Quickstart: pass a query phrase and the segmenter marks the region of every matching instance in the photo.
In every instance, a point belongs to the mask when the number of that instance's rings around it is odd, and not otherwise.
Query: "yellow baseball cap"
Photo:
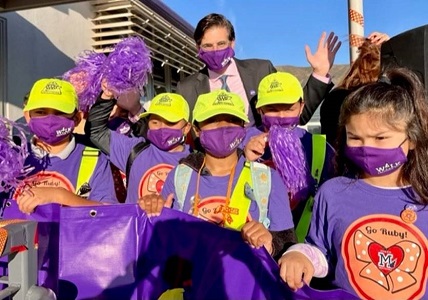
[[[217,90],[212,92],[204,94],[199,95],[195,104],[193,112],[193,124],[195,121],[200,122],[205,121],[211,117],[222,114],[227,114],[235,116],[239,118],[245,122],[250,122],[245,112],[244,102],[240,96],[234,93],[231,93],[224,90]]]
[[[258,89],[258,98],[256,108],[259,108],[263,106],[274,104],[293,104],[297,102],[301,99],[303,99],[303,90],[301,85],[299,81],[296,77],[289,73],[283,72],[278,72],[267,75],[263,78],[260,83]]]
[[[28,111],[40,108],[51,108],[69,114],[74,112],[78,107],[78,98],[72,84],[66,81],[52,78],[53,79],[41,79],[35,82],[29,94],[28,102],[23,111]]]
[[[190,112],[188,103],[181,95],[174,93],[161,93],[153,98],[151,102],[148,110],[140,115],[140,118],[144,118],[151,114],[154,114],[159,116],[170,122],[177,122],[183,119],[187,122],[189,121],[189,116]]]

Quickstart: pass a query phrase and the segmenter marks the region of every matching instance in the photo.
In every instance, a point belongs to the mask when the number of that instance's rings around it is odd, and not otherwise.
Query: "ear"
[[[24,111],[23,114],[27,124],[29,123],[30,119],[30,115],[29,111]]]
[[[231,40],[230,47],[233,49],[235,49],[235,40],[233,40],[232,42]]]
[[[192,128],[195,133],[196,137],[200,137],[200,130],[197,126],[193,125]]]
[[[301,115],[305,106],[305,102],[302,100],[300,107],[299,117]]]
[[[192,128],[192,124],[188,122],[187,122],[183,129],[184,129],[183,132],[183,133],[186,137],[187,135],[190,131]]]
[[[84,112],[80,111],[78,111],[78,113],[77,111],[73,117],[74,123],[75,121],[75,126],[78,126],[82,120],[83,118],[84,120]]]
[[[409,139],[409,151],[412,150],[414,150],[416,146],[415,143],[414,141],[413,143],[413,141]]]

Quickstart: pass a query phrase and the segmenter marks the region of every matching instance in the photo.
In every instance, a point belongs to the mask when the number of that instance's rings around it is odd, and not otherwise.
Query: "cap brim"
[[[237,117],[247,123],[249,123],[249,121],[248,117],[245,113],[241,113],[237,112],[231,113],[230,111],[208,110],[207,110],[202,113],[198,115],[199,116],[193,118],[193,124],[196,120],[198,122],[202,122],[214,116],[222,114],[226,114],[231,115]]]
[[[45,108],[49,108],[57,110],[68,114],[72,113],[77,109],[76,106],[70,103],[62,103],[55,98],[51,98],[47,97],[39,100],[32,101],[28,101],[27,105],[24,107],[24,111],[28,111],[36,109]]]
[[[297,100],[295,97],[265,97],[267,98],[259,99],[258,100],[256,104],[256,108],[259,108],[263,106],[277,104],[292,104],[296,103],[301,99],[300,96]]]
[[[186,119],[181,116],[177,116],[177,115],[173,113],[168,111],[156,112],[148,112],[150,111],[140,114],[140,118],[145,118],[152,114],[156,115],[170,122],[176,123],[177,122],[184,119],[184,120]]]

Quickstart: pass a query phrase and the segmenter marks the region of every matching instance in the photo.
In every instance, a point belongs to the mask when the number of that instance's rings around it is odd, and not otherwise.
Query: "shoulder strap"
[[[269,228],[270,224],[267,214],[270,190],[271,190],[271,177],[270,168],[263,164],[256,162],[247,162],[243,168],[236,184],[230,200],[230,207],[228,212],[227,210],[228,217],[225,221],[225,227],[233,229],[240,230],[246,222],[247,216],[251,205],[251,201],[255,201],[259,209],[259,221],[267,228]],[[241,196],[245,194],[245,198]]]
[[[85,184],[88,184],[97,164],[99,155],[100,155],[100,150],[87,146],[83,150],[79,169],[78,174],[76,186],[76,194],[87,194],[82,189]]]
[[[147,140],[143,140],[135,145],[132,149],[128,157],[126,167],[126,188],[128,187],[130,170],[133,163],[137,156],[143,151],[150,145],[150,142]]]
[[[316,185],[318,186],[321,176],[325,160],[325,156],[326,152],[327,144],[325,135],[313,134],[312,137],[312,157],[311,174],[316,181]],[[302,243],[305,239],[308,232],[311,219],[314,197],[311,195],[307,201],[301,216],[298,223],[296,227],[296,233],[298,242]]]
[[[173,200],[176,202],[178,206],[178,210],[183,211],[185,198],[187,194],[189,184],[191,179],[192,171],[193,171],[191,167],[190,167],[185,164],[179,164],[176,168],[174,178],[175,196],[177,197]]]
[[[270,226],[270,221],[267,216],[268,210],[268,206],[271,189],[271,169],[267,166],[261,163],[257,162],[251,162],[250,164],[252,181],[253,183],[253,190],[259,209],[259,221],[268,229]]]

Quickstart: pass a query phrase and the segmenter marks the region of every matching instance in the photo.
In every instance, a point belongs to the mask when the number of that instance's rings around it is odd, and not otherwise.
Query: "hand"
[[[263,155],[266,145],[268,134],[269,133],[263,133],[258,135],[251,138],[245,146],[244,148],[244,152],[246,159],[250,161],[254,161],[258,159]]]
[[[304,284],[309,285],[314,273],[314,268],[312,264],[308,258],[303,254],[297,251],[293,251],[286,253],[279,259],[278,263],[280,267],[280,275],[282,279],[286,282],[291,289],[295,291],[300,288],[302,288]]]
[[[338,41],[338,37],[331,31],[326,41],[326,34],[327,33],[323,32],[320,38],[318,43],[318,47],[316,53],[312,55],[309,45],[305,45],[305,51],[307,60],[311,66],[315,74],[325,77],[328,73],[332,66],[334,62],[335,56],[341,45],[341,41]]]
[[[372,32],[367,38],[369,39],[371,43],[379,46],[383,43],[389,40],[390,38],[387,34],[378,32]]]
[[[140,111],[142,107],[141,103],[140,102],[140,94],[139,90],[135,89],[134,89],[127,91],[117,96],[117,105],[123,109],[128,110],[131,115],[132,116],[136,116]]]
[[[148,217],[157,216],[159,216],[164,206],[170,208],[172,205],[173,199],[173,195],[172,193],[167,196],[168,197],[166,201],[160,195],[156,194],[147,195],[139,199],[138,203],[141,209],[145,211]]]
[[[263,246],[265,247],[269,254],[272,254],[273,249],[272,246],[272,234],[265,228],[263,224],[253,220],[245,224],[241,230],[241,234],[244,240],[246,241],[252,246],[258,249]]]
[[[101,99],[108,100],[114,99],[114,96],[113,91],[108,88],[107,82],[105,78],[103,80],[102,78],[101,86],[103,93],[101,95]]]
[[[19,208],[22,212],[27,214],[32,213],[37,206],[46,204],[54,202],[52,197],[62,197],[64,192],[68,192],[65,189],[56,187],[57,188],[49,187],[32,187],[25,190],[20,194],[16,200]]]

